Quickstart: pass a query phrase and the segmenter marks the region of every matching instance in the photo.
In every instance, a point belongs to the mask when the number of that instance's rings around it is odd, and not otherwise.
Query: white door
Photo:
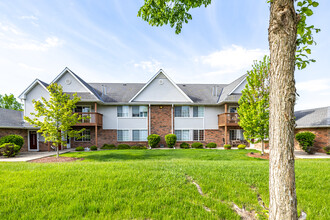
[[[71,139],[68,135],[67,137],[67,149],[70,149],[71,147]]]

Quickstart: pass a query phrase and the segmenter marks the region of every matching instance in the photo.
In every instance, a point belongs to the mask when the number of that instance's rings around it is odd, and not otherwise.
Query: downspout
[[[152,134],[151,133],[151,104],[149,104],[149,110],[148,114],[149,112],[148,117],[149,120],[148,121],[148,128],[149,126],[148,131],[148,135]]]
[[[174,132],[174,119],[173,114],[174,108],[174,104],[172,104],[171,113],[171,131],[172,135]]]

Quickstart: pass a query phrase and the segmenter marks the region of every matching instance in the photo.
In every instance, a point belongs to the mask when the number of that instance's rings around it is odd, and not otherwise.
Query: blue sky
[[[27,1],[5,0],[0,2],[0,65],[1,69],[0,94],[11,93],[17,96],[36,78],[49,83],[67,66],[88,82],[147,82],[161,67],[176,83],[229,83],[249,70],[254,60],[262,58],[263,54],[268,54],[268,36],[269,6],[266,1],[254,0],[245,1],[241,0],[226,1],[214,0],[210,6],[192,10],[193,20],[183,26],[182,34],[178,35],[169,27],[152,27],[137,16],[138,9],[143,4],[143,0],[73,1],[51,1],[33,0]],[[330,1],[321,0],[320,5],[315,11],[309,22],[320,28],[321,32],[314,37],[318,44],[312,47],[312,57],[318,61],[302,71],[296,71],[296,79],[299,96],[296,106],[296,110],[326,106],[330,106],[330,76],[329,71],[330,31],[329,26],[330,16],[328,10],[330,6]]]

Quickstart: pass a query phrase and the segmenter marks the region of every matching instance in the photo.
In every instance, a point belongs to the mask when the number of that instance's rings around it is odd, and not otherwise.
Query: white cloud
[[[134,63],[134,66],[135,68],[139,68],[143,70],[148,72],[149,73],[155,73],[160,69],[162,64],[158,61],[154,59],[149,60],[151,61],[142,61],[138,63]]]
[[[60,39],[54,36],[46,38],[45,42],[40,42],[32,40],[23,39],[14,43],[11,43],[6,46],[10,49],[27,50],[41,51],[45,51],[51,48],[57,47],[62,45],[64,43]]]
[[[38,71],[36,72],[44,71],[44,69],[36,67],[33,67],[23,63],[18,63],[19,66],[27,70]]]
[[[330,79],[320,79],[318,80],[311,80],[302,82],[298,82],[296,85],[298,92],[300,91],[315,92],[329,90],[330,88]]]
[[[214,52],[206,56],[202,56],[202,57],[198,59],[204,64],[208,64],[212,67],[218,67],[222,68],[233,67],[237,68],[238,67],[244,67],[248,65],[252,65],[253,61],[262,58],[266,53],[267,55],[267,51],[259,49],[255,49],[249,50],[242,47],[236,45],[232,45],[232,46],[219,51]]]
[[[18,18],[25,20],[38,20],[38,18],[36,16],[32,15],[28,16],[21,16]]]

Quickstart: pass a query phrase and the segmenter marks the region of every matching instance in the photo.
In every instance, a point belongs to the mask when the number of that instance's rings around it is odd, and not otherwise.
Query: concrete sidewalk
[[[320,153],[318,152],[314,154],[309,154],[302,150],[294,150],[295,158],[298,159],[330,159],[330,155],[329,155],[325,153]],[[254,148],[250,148],[248,149],[252,149],[260,151],[262,150]],[[269,149],[265,149],[265,153],[269,153]]]
[[[22,152],[17,155],[16,156],[11,158],[7,158],[2,156],[0,158],[0,162],[24,162],[41,158],[51,156],[56,155],[56,151],[52,151],[48,152]],[[75,150],[73,149],[64,149],[66,150],[61,150],[59,153],[61,154],[69,152]]]

